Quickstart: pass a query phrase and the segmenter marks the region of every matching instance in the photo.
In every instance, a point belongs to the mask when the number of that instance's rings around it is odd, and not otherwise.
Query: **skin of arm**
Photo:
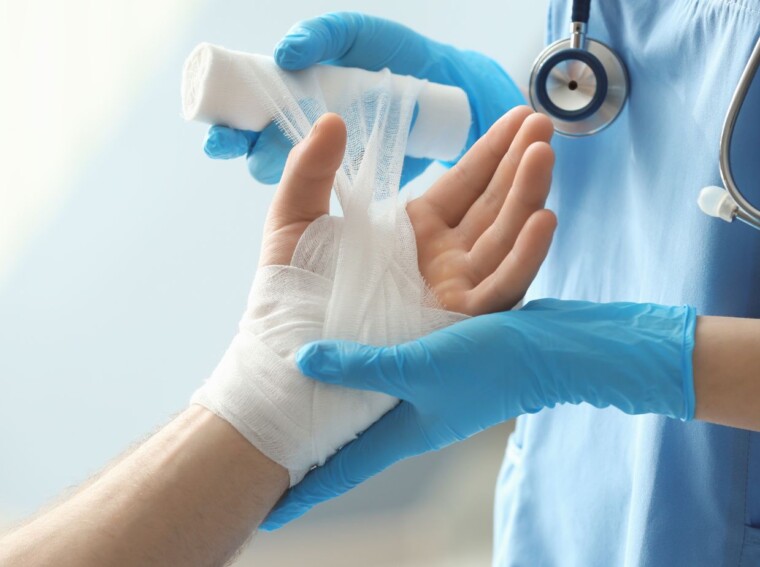
[[[286,470],[264,456],[228,423],[200,406],[191,406],[140,446],[71,497],[10,534],[0,542],[0,566],[93,566],[224,565],[236,554],[288,486],[289,478]]]
[[[760,320],[723,317],[699,317],[697,323],[693,356],[695,397],[696,404],[695,419],[749,430],[760,431]]]

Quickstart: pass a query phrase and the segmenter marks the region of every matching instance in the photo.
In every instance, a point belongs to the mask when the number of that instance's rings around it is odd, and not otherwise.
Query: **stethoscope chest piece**
[[[615,120],[624,106],[628,92],[628,79],[625,66],[612,49],[598,41],[583,37],[562,39],[549,46],[536,58],[530,80],[530,102],[534,109],[549,116],[557,132],[569,136],[584,136],[599,132]]]

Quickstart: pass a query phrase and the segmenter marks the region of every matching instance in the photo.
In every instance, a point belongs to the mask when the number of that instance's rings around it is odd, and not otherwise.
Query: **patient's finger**
[[[307,225],[322,215],[329,213],[330,194],[337,170],[340,166],[345,151],[346,137],[346,128],[341,118],[336,114],[324,114],[314,125],[309,135],[292,149],[288,157],[280,184],[276,192],[267,217],[261,261],[261,265],[276,264],[289,264],[295,244]],[[284,239],[282,234],[284,230],[294,232]]]
[[[329,211],[330,193],[337,170],[341,163],[344,154],[346,141],[346,129],[342,119],[336,114],[329,113],[322,116],[313,126],[308,136],[293,148],[290,153],[283,172],[283,176],[272,203],[269,214],[276,223],[289,223],[303,220],[310,222]]]
[[[525,152],[514,177],[514,181],[510,190],[494,221],[477,240],[469,254],[469,259],[474,271],[482,280],[493,272],[512,248],[523,226],[533,213],[544,208],[551,184],[554,155],[552,148],[546,142],[537,142],[530,145]]]
[[[452,227],[457,225],[470,207],[487,186],[504,155],[512,143],[524,120],[534,112],[528,106],[520,106],[512,109],[490,127],[487,133],[476,142],[468,152],[421,197],[430,203],[448,225]]]
[[[466,213],[460,224],[459,228],[468,244],[472,245],[485,230],[492,224],[511,189],[515,175],[524,154],[527,149],[532,143],[540,141],[549,142],[553,133],[553,126],[551,122],[544,114],[533,114],[525,120],[508,151],[502,160],[484,192]]]
[[[536,275],[548,252],[557,221],[553,212],[543,209],[532,214],[523,227],[512,249],[496,270],[469,293],[466,304],[466,313],[476,315],[508,309],[514,306],[524,295]]]

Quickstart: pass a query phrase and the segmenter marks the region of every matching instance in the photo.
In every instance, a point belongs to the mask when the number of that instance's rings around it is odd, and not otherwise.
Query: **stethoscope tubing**
[[[725,188],[738,207],[735,212],[736,218],[760,230],[760,211],[747,200],[739,189],[734,179],[731,164],[731,148],[734,131],[739,114],[760,65],[760,37],[756,43],[750,56],[749,60],[742,73],[729,105],[724,122],[720,138],[719,159],[720,174]]]

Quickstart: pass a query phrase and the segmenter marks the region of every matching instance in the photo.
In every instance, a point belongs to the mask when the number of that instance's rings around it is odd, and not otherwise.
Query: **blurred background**
[[[205,127],[180,118],[179,87],[183,59],[199,41],[208,41],[236,49],[267,54],[295,21],[333,10],[358,10],[397,20],[439,40],[484,52],[497,59],[520,84],[527,84],[530,64],[543,43],[545,2],[363,0],[353,2],[290,0],[169,1],[0,0],[0,120],[4,129],[0,145],[0,529],[25,517],[68,487],[79,484],[131,444],[138,442],[186,406],[189,396],[214,367],[234,333],[257,263],[263,219],[274,189],[249,179],[244,162],[212,162],[201,151]],[[398,566],[486,565],[490,564],[492,490],[510,427],[499,427],[440,453],[404,462],[342,498],[326,504],[276,534],[260,534],[235,565]],[[434,166],[411,189],[421,192],[443,169]]]

